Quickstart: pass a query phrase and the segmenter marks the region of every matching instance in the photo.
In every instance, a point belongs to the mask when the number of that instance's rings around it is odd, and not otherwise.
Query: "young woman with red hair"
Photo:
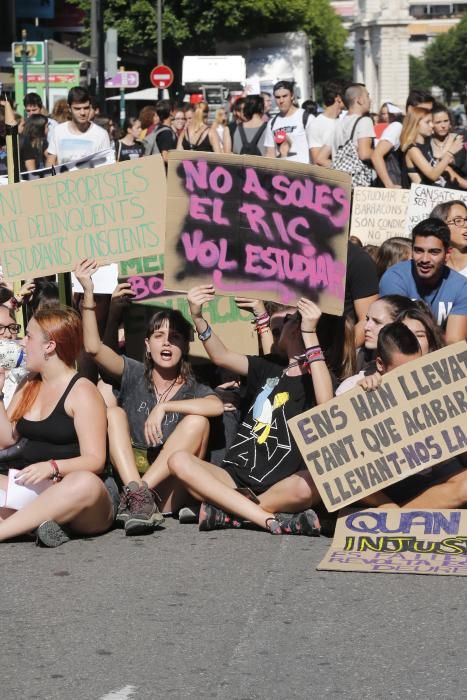
[[[26,354],[26,367],[31,373],[23,386],[13,398],[7,412],[0,397],[0,448],[10,447],[22,436],[28,439],[21,455],[20,471],[16,478],[17,483],[28,486],[49,482],[50,487],[40,493],[33,501],[16,511],[0,507],[0,542],[34,531],[39,545],[56,546],[70,539],[71,534],[94,535],[106,532],[113,523],[118,503],[118,492],[114,481],[106,472],[106,435],[107,429],[105,405],[95,386],[88,380],[79,376],[75,369],[75,363],[83,344],[81,321],[78,314],[71,309],[53,306],[41,308],[29,322],[23,344]],[[0,489],[7,490],[7,476],[0,476]],[[3,388],[5,370],[0,370],[0,393]]]

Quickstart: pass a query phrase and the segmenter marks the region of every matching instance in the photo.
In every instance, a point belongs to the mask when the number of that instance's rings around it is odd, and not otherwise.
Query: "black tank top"
[[[47,418],[37,421],[29,420],[23,417],[17,423],[16,429],[20,436],[29,439],[21,455],[23,466],[52,459],[68,459],[80,456],[80,450],[78,438],[74,425],[74,419],[67,414],[64,407],[66,399],[77,380],[81,377],[76,373],[70,381],[67,387],[52,412]]]
[[[184,150],[188,150],[210,152],[214,152],[209,138],[209,127],[206,128],[198,137],[194,143],[191,140],[188,130],[186,130],[182,140],[182,146]]]

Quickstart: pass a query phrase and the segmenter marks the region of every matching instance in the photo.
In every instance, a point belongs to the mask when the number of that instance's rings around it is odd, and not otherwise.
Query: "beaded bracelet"
[[[59,468],[57,462],[53,459],[49,460],[49,461],[52,467],[52,476],[50,477],[53,482],[58,482],[62,480],[62,476],[60,473]]]

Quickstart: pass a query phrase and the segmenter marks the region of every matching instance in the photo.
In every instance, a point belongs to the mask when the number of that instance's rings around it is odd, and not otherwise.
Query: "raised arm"
[[[305,298],[300,298],[297,303],[297,308],[301,315],[301,329],[302,337],[305,347],[305,353],[309,362],[309,369],[312,379],[317,404],[321,404],[331,400],[334,396],[332,381],[324,356],[320,350],[318,337],[316,331],[317,326],[321,313],[319,307],[313,302]]]
[[[239,308],[251,312],[254,316],[254,321],[263,353],[265,354],[269,354],[273,345],[274,340],[270,326],[270,317],[265,307],[264,302],[260,300],[241,297],[236,297],[235,300],[236,304]]]
[[[202,306],[215,298],[215,291],[213,285],[202,285],[189,290],[187,297],[191,314],[196,330],[205,347],[207,353],[212,361],[219,366],[230,370],[235,374],[246,376],[248,372],[248,361],[247,356],[229,350],[215,333],[211,329],[208,322],[202,317]]]
[[[83,302],[81,306],[83,325],[83,332],[84,348],[105,371],[115,377],[121,377],[124,369],[124,361],[121,356],[101,341],[98,329],[95,311],[96,305],[94,298],[92,276],[97,269],[97,264],[95,260],[91,259],[83,259],[76,267],[74,271],[77,278],[83,288],[84,293]]]

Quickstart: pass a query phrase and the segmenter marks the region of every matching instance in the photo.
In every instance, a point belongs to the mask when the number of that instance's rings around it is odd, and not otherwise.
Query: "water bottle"
[[[8,340],[0,340],[0,368],[7,370],[15,369],[20,367],[24,367],[26,359],[24,348],[20,345],[19,341],[10,339]]]

